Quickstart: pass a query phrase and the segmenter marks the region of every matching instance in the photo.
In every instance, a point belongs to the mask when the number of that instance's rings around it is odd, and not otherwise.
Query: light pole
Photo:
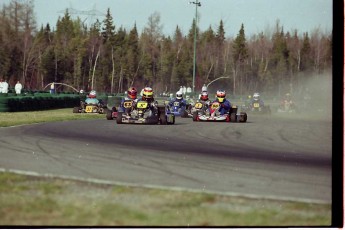
[[[194,32],[194,47],[193,64],[193,84],[192,91],[194,94],[195,90],[195,83],[196,67],[196,39],[197,23],[197,11],[198,5],[200,8],[201,4],[198,0],[197,0],[194,2],[188,2],[191,4],[195,4],[195,23],[194,27],[195,25]]]

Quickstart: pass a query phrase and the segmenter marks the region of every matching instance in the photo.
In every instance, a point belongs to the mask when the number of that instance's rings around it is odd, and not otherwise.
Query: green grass
[[[260,199],[251,199],[240,197],[225,196],[200,193],[182,192],[134,187],[102,185],[76,181],[39,177],[26,176],[9,173],[0,173],[0,225],[63,226],[206,226],[300,226],[331,226],[331,204],[317,204]],[[105,114],[73,114],[71,109],[61,109],[57,110],[30,112],[0,113],[0,127],[11,126],[43,122],[61,121],[68,120],[105,118]]]
[[[105,114],[95,114],[77,113],[73,113],[73,108],[67,108],[63,109],[51,110],[39,111],[17,112],[0,112],[0,127],[16,126],[17,125],[29,124],[45,122],[63,121],[70,120],[83,120],[90,119],[105,118]]]
[[[0,173],[0,225],[65,226],[173,226],[295,226],[331,226],[331,205],[256,199],[199,193],[170,191],[166,190],[95,184],[77,181],[19,175],[10,173]]]

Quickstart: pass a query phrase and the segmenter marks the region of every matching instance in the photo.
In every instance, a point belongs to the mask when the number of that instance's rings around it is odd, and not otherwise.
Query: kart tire
[[[184,110],[181,117],[186,118],[188,117],[188,112],[185,110]]]
[[[237,121],[236,114],[237,113],[231,113],[230,116],[230,122],[236,122]]]
[[[122,115],[123,113],[122,112],[118,112],[116,119],[116,123],[118,124],[122,124]]]
[[[165,114],[163,113],[161,113],[159,119],[160,124],[163,125],[167,125],[167,119]]]
[[[168,122],[168,125],[171,125],[175,124],[175,116],[172,116],[172,122]]]
[[[99,113],[100,114],[107,114],[108,110],[107,108],[100,108]]]
[[[192,117],[193,121],[198,121],[198,112],[193,112],[193,119]]]
[[[106,117],[107,120],[113,120],[112,113],[114,113],[110,110],[107,110]]]
[[[239,122],[243,123],[247,121],[247,114],[243,112],[241,112],[240,115]]]
[[[79,113],[79,107],[74,107],[73,109],[73,113]]]

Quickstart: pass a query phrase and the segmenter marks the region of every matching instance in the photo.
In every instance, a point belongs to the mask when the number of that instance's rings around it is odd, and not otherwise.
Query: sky
[[[330,33],[332,29],[333,12],[333,0],[199,0],[201,6],[197,7],[198,15],[198,25],[201,31],[205,31],[211,26],[214,31],[216,31],[221,20],[223,20],[226,37],[233,37],[237,35],[243,22],[246,36],[250,36],[262,32],[272,32],[278,19],[280,25],[284,27],[284,32],[291,32],[296,29],[301,36],[304,32],[310,33],[318,27],[322,32]],[[182,30],[183,34],[187,34],[191,27],[195,15],[196,5],[188,2],[197,0],[34,0],[35,11],[38,28],[42,25],[50,24],[51,28],[55,28],[59,15],[61,18],[67,8],[71,8],[81,11],[97,10],[101,14],[106,14],[108,7],[110,10],[114,24],[117,29],[121,26],[128,30],[132,29],[135,23],[140,34],[147,25],[148,18],[157,11],[160,15],[160,23],[162,26],[162,33],[165,35],[173,35],[177,25]],[[87,23],[89,23],[97,18],[102,22],[106,16],[97,15],[93,17],[88,15],[80,14],[71,14],[73,18],[79,17]],[[11,0],[0,0],[0,7],[2,2],[6,3]]]

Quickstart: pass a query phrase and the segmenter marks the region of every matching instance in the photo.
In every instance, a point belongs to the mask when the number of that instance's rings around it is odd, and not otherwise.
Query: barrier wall
[[[79,94],[67,93],[54,94],[54,95],[47,93],[28,93],[24,95],[19,95],[8,93],[9,94],[4,94],[0,93],[0,112],[10,112],[29,111],[42,110],[62,108],[71,108],[75,106],[79,106],[81,98],[80,98]]]

